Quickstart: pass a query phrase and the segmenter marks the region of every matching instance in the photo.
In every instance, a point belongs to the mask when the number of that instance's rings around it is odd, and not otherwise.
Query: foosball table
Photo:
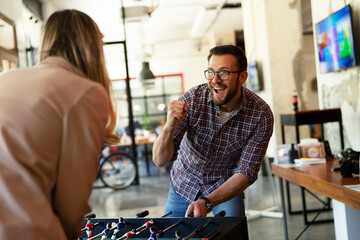
[[[172,240],[177,239],[185,240],[189,239],[198,240],[248,240],[247,222],[246,217],[226,217],[220,214],[213,217],[205,217],[201,218],[189,217],[177,218],[179,217],[172,217],[170,212],[158,218],[145,218],[149,212],[145,211],[138,214],[136,218],[125,218],[119,217],[118,219],[106,218],[94,218],[95,215],[85,218],[80,239],[97,239],[95,240],[114,239],[118,240],[127,239],[150,240],[163,239]]]

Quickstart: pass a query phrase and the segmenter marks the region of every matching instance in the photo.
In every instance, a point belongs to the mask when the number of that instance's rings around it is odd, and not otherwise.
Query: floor
[[[146,172],[140,169],[140,184],[131,186],[124,190],[113,191],[107,188],[94,189],[91,195],[90,202],[94,212],[98,218],[119,218],[117,217],[134,218],[137,213],[147,209],[149,212],[148,218],[157,218],[163,215],[169,186],[169,176],[166,169],[158,169],[154,166],[151,166],[151,176],[147,176]],[[274,191],[278,192],[278,182],[277,178],[272,179],[265,173],[260,172],[258,180],[246,190],[246,204],[248,224],[249,239],[256,239],[278,240],[284,239],[284,235],[282,218],[279,218],[280,213],[275,210],[269,215],[278,215],[273,217],[265,216],[259,217],[261,210],[272,208],[277,209],[276,205],[279,201],[273,197],[272,185],[276,187]],[[305,227],[302,214],[293,214],[288,216],[289,239],[325,240],[335,239],[334,227],[333,223],[323,223],[310,225],[306,231],[297,239],[298,235],[302,232]],[[293,210],[301,210],[301,205],[300,188],[296,185],[290,184],[291,200]],[[312,196],[308,194],[306,196],[308,208],[321,208],[321,204]],[[332,218],[332,210],[321,213],[317,219],[325,219]],[[316,213],[308,214],[310,221]],[[322,196],[316,195],[321,198],[326,199]]]

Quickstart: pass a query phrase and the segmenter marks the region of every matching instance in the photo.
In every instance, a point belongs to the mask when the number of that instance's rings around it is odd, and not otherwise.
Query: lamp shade
[[[150,71],[149,62],[143,62],[142,65],[142,69],[139,75],[139,79],[141,83],[145,88],[149,88],[154,87],[155,81],[155,77],[151,70]]]
[[[142,69],[140,73],[139,78],[141,81],[145,81],[150,79],[154,79],[155,77],[151,70],[150,70],[149,66],[149,62],[143,62],[142,65]]]

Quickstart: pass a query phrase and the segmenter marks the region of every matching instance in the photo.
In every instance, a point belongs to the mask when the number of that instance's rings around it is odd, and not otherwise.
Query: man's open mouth
[[[225,88],[213,87],[213,88],[215,92],[216,93],[220,93],[225,90]]]

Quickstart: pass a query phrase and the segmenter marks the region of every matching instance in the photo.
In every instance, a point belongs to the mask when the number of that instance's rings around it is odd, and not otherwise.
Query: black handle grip
[[[84,218],[87,219],[92,218],[96,218],[96,214],[94,213],[89,213],[85,215]]]
[[[214,216],[216,217],[224,217],[226,215],[226,211],[222,210],[224,211],[221,211]]]
[[[150,213],[148,212],[150,211],[147,210],[143,211],[139,213],[136,214],[136,217],[141,218],[146,216]]]

